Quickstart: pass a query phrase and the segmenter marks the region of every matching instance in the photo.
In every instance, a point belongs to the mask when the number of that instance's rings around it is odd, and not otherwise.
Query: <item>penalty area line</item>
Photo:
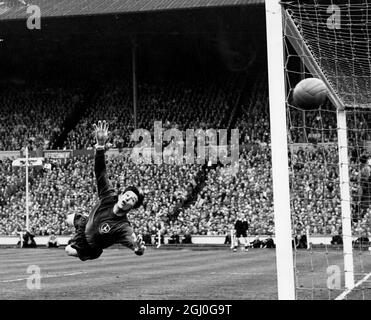
[[[371,273],[368,274],[356,284],[355,285],[353,288],[345,290],[344,292],[334,299],[337,300],[342,300],[350,293],[356,288],[361,285],[361,284],[365,282],[371,277]]]
[[[49,275],[43,276],[41,274],[41,279],[51,278],[55,278],[62,277],[78,275],[82,274],[86,274],[88,272],[74,272],[76,273],[60,274]],[[1,280],[0,283],[6,283],[17,282],[27,280],[30,278],[28,277],[24,278],[21,278],[5,280]]]

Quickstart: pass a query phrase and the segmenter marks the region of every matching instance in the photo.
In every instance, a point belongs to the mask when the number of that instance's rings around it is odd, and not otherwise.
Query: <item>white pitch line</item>
[[[359,286],[363,283],[366,282],[371,275],[371,273],[368,274],[361,280],[351,289],[348,289],[341,294],[336,298],[334,299],[337,300],[343,300],[351,291],[352,293],[352,290]]]
[[[85,274],[88,272],[74,272],[76,273],[60,274],[50,275],[42,276],[41,274],[41,279],[49,278],[53,278],[69,276],[77,275],[81,274]],[[17,282],[27,280],[30,278],[28,277],[26,278],[22,278],[6,280],[1,280],[0,283],[6,283]]]
[[[267,273],[262,273],[246,272],[210,272],[211,275],[216,275],[220,274],[225,275],[253,275],[251,276],[260,275],[267,275]]]

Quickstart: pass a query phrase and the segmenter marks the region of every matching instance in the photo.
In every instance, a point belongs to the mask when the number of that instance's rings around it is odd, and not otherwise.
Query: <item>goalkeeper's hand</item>
[[[95,124],[93,124],[94,132],[96,140],[96,144],[95,147],[99,149],[100,147],[101,149],[105,148],[105,145],[108,138],[108,124],[105,120],[101,121],[99,120],[97,125]]]

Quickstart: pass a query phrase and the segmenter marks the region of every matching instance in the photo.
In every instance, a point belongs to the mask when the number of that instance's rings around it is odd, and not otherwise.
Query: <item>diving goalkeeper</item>
[[[65,250],[68,255],[77,257],[83,261],[97,259],[102,253],[104,249],[113,245],[113,244],[120,243],[132,250],[138,255],[143,255],[145,248],[144,243],[140,236],[135,235],[127,216],[130,210],[135,209],[141,206],[145,197],[139,188],[132,186],[128,187],[122,190],[115,191],[108,180],[106,169],[105,156],[105,148],[108,137],[108,124],[104,121],[99,121],[97,126],[94,123],[94,133],[96,138],[95,153],[95,163],[94,167],[97,184],[99,200],[88,216],[77,214],[72,214],[67,217],[67,223],[75,227],[76,233]]]

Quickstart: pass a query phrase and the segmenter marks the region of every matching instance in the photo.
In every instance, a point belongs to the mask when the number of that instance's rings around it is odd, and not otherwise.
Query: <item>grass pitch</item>
[[[66,256],[63,249],[0,249],[0,300],[7,300],[68,300],[194,300],[274,300],[278,299],[275,254],[275,249],[251,249],[247,252],[238,251],[234,253],[228,249],[195,250],[187,249],[171,250],[148,248],[144,256],[138,257],[126,249],[107,249],[98,260],[82,262],[78,259]],[[296,253],[296,275],[297,299],[334,299],[345,291],[341,251],[319,252],[310,252],[303,250]],[[371,253],[367,251],[361,254],[355,253],[354,259],[355,263],[356,282],[364,279],[371,270]],[[371,285],[368,277],[354,290],[345,295],[345,299],[371,299]],[[329,290],[327,267],[337,265],[341,271],[341,288]],[[40,272],[39,288],[33,278],[35,270]]]

